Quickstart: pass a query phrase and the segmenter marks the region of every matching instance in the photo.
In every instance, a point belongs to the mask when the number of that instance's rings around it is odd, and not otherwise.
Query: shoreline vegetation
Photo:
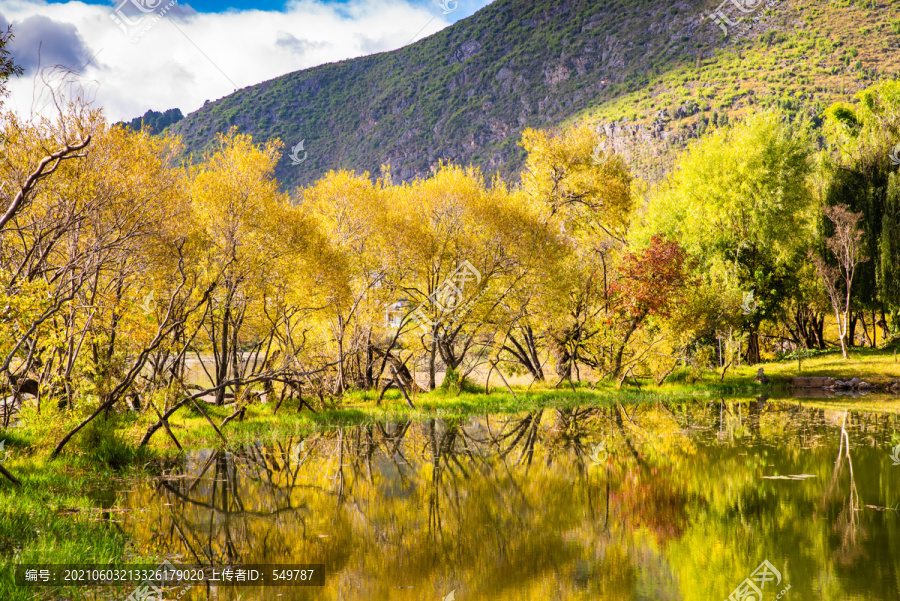
[[[554,389],[551,382],[512,386],[513,394],[500,382],[485,395],[483,384],[464,382],[462,392],[452,387],[414,394],[415,409],[409,409],[398,389],[387,392],[379,405],[376,391],[354,391],[316,406],[315,414],[295,399],[286,399],[274,415],[272,402],[248,406],[243,420],[235,419],[222,429],[228,441],[224,442],[197,411],[185,411],[173,417],[170,426],[185,450],[224,448],[364,424],[437,419],[459,421],[488,414],[519,414],[533,411],[598,407],[614,411],[639,403],[671,403],[673,407],[685,402],[752,401],[769,398],[775,403],[793,399],[805,405],[900,413],[900,395],[873,394],[850,400],[845,396],[794,399],[790,382],[795,376],[856,377],[876,383],[900,380],[900,368],[890,350],[855,349],[846,362],[837,351],[802,360],[800,372],[796,360],[761,364],[770,380],[766,385],[755,380],[759,366],[742,366],[727,370],[723,379],[720,371],[706,371],[697,377],[682,372],[662,386],[625,384],[622,389],[604,383],[592,389],[588,382],[576,382]],[[159,436],[143,449],[135,444],[149,421],[132,412],[101,418],[79,439],[78,451],[49,461],[53,430],[63,426],[26,411],[19,427],[6,430],[6,466],[18,475],[22,487],[0,482],[0,595],[9,600],[32,599],[32,592],[19,590],[13,583],[13,568],[22,563],[153,563],[164,559],[131,547],[127,536],[115,528],[116,508],[104,494],[110,487],[163,474],[167,464],[182,455],[169,437]],[[205,404],[209,415],[217,424],[233,413],[233,407]],[[73,589],[74,598],[90,594],[90,589]]]
[[[900,125],[900,82],[885,81],[860,92],[856,106],[834,105],[819,122],[786,120],[778,111],[762,110],[708,133],[680,155],[669,174],[651,190],[616,153],[601,150],[602,135],[587,123],[560,130],[526,130],[520,143],[528,158],[519,183],[490,179],[475,168],[441,163],[427,179],[399,182],[350,171],[330,172],[314,184],[290,193],[281,191],[273,171],[284,149],[280,140],[257,141],[235,129],[220,134],[204,157],[179,160],[180,140],[108,124],[101,109],[72,102],[54,120],[24,121],[12,112],[3,115],[0,126],[7,154],[0,176],[8,203],[0,222],[0,385],[4,429],[20,420],[41,423],[51,459],[94,450],[70,447],[73,441],[89,441],[112,415],[140,430],[139,450],[157,436],[183,446],[172,426],[182,413],[198,414],[223,441],[222,429],[246,420],[264,401],[276,411],[286,399],[297,398],[310,410],[344,397],[343,413],[353,414],[359,390],[398,393],[412,412],[422,392],[435,390],[441,370],[458,379],[479,367],[500,380],[512,399],[491,404],[503,408],[520,403],[506,377],[541,381],[527,399],[548,395],[651,394],[655,390],[749,386],[750,374],[734,367],[798,353],[798,365],[839,346],[845,362],[858,347],[896,349],[900,334],[900,176],[891,159]]]
[[[770,107],[718,124],[674,158],[670,170],[651,181],[632,171],[622,155],[604,149],[602,128],[587,122],[555,130],[526,129],[519,144],[526,160],[517,180],[505,181],[473,167],[441,162],[427,178],[394,182],[389,165],[378,175],[352,171],[328,172],[312,185],[285,192],[273,174],[286,149],[280,139],[258,140],[236,128],[215,134],[204,157],[183,156],[181,139],[108,123],[102,108],[58,96],[54,118],[0,114],[0,444],[0,599],[25,599],[10,582],[13,564],[152,560],[114,521],[112,485],[160,474],[186,450],[238,445],[368,424],[417,420],[459,421],[487,414],[589,412],[624,423],[631,420],[624,407],[653,403],[670,419],[674,406],[749,401],[758,417],[768,400],[799,398],[819,406],[878,406],[895,412],[894,396],[866,396],[857,386],[811,399],[791,388],[792,377],[857,378],[882,389],[900,378],[896,352],[900,346],[900,82],[885,80],[857,93],[857,102],[794,118]],[[17,69],[6,58],[10,33],[0,34],[0,95]]]

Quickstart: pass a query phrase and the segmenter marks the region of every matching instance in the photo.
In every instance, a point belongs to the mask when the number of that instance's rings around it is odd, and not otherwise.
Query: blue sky
[[[284,11],[288,2],[280,0],[257,0],[253,1],[225,0],[192,0],[179,2],[179,4],[189,6],[197,12],[206,13],[220,13],[235,10]],[[448,14],[449,21],[453,22],[472,14],[472,8],[481,6],[485,3],[460,0],[458,9]],[[107,0],[82,0],[84,4],[107,6],[118,4]],[[338,6],[350,4],[347,0],[324,0],[323,4]],[[408,3],[412,5],[427,6],[436,3],[425,0],[418,0]],[[68,4],[71,0],[50,0],[47,4]]]
[[[494,0],[267,0],[252,2],[242,0],[4,0],[0,6],[0,28],[12,23],[15,39],[10,47],[15,61],[26,69],[25,75],[10,82],[11,94],[3,106],[23,115],[43,111],[52,96],[64,88],[68,96],[79,95],[102,107],[110,120],[130,119],[150,110],[180,109],[186,114],[198,109],[206,100],[216,100],[238,89],[288,73],[326,63],[395,49],[432,34],[481,9]],[[67,72],[64,82],[58,75]]]

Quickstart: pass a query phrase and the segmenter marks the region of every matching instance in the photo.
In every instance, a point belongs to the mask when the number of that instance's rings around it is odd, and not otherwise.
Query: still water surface
[[[384,423],[324,430],[311,436],[191,453],[159,480],[138,482],[115,493],[115,506],[128,509],[119,525],[142,546],[186,563],[325,563],[326,586],[315,588],[194,588],[181,592],[183,599],[368,600],[724,600],[758,601],[775,599],[800,600],[900,600],[900,466],[890,456],[900,439],[897,414],[854,409],[852,402],[705,401],[562,410],[411,423]]]

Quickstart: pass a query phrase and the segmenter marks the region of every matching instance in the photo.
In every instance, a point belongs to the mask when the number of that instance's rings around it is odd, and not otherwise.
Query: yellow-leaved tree
[[[584,123],[556,133],[527,129],[520,144],[529,153],[522,179],[522,189],[541,209],[548,226],[556,232],[568,251],[555,264],[555,276],[545,280],[541,293],[530,306],[522,308],[522,317],[511,340],[510,354],[526,366],[537,379],[544,376],[543,370],[534,369],[540,337],[544,339],[554,359],[557,375],[564,379],[571,378],[580,361],[594,368],[601,367],[601,356],[588,350],[588,342],[602,330],[596,321],[608,311],[610,279],[630,225],[633,206],[631,175],[623,160],[615,154],[599,150],[599,135]],[[539,333],[535,331],[537,323],[542,325]],[[521,360],[530,354],[528,362]]]

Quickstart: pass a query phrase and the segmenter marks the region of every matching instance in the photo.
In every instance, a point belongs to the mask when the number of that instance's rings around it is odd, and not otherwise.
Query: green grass
[[[729,377],[734,381],[745,381],[752,380],[761,366],[767,375],[775,381],[786,381],[795,376],[812,377],[830,377],[843,378],[858,377],[871,383],[876,383],[900,379],[900,359],[890,350],[863,348],[854,348],[849,351],[849,359],[844,361],[839,350],[808,358],[801,357],[799,364],[796,359],[787,361],[771,362],[753,366],[738,368]]]
[[[4,433],[8,458],[3,465],[21,481],[21,487],[14,487],[4,479],[0,485],[0,599],[7,601],[59,598],[86,599],[98,594],[97,589],[52,587],[26,588],[14,586],[15,565],[45,563],[63,564],[156,563],[156,558],[144,557],[129,547],[129,538],[107,519],[110,514],[104,514],[103,491],[113,482],[122,480],[126,473],[113,471],[79,457],[68,457],[49,463],[42,457],[29,452],[26,438],[12,431]],[[127,475],[136,475],[132,469]]]
[[[577,406],[607,406],[614,403],[634,403],[694,396],[751,396],[763,393],[782,394],[789,392],[789,379],[795,376],[857,377],[875,383],[900,379],[900,364],[895,363],[892,350],[853,349],[849,360],[844,361],[836,351],[800,361],[792,360],[729,368],[723,380],[720,371],[708,371],[698,376],[687,370],[673,373],[662,386],[655,386],[642,379],[639,389],[631,378],[620,390],[613,383],[603,382],[592,386],[588,382],[564,383],[554,389],[555,381],[515,387],[512,394],[502,385],[492,385],[490,394],[484,394],[483,386],[467,383],[462,392],[452,387],[414,395],[415,409],[409,409],[398,391],[390,390],[379,405],[375,391],[352,391],[337,399],[327,399],[323,407],[319,401],[311,401],[317,410],[314,414],[305,408],[298,412],[299,402],[287,399],[274,417],[272,404],[248,405],[243,421],[232,420],[222,430],[229,443],[293,436],[320,428],[355,425],[378,420],[461,418],[473,415],[522,412],[548,408],[569,408]],[[80,454],[87,460],[113,466],[125,466],[146,461],[149,456],[146,451],[137,451],[133,448],[156,418],[150,411],[138,417],[130,414],[109,424],[114,431],[102,430],[100,435],[86,432],[78,443],[64,452]],[[185,448],[220,446],[223,441],[198,410],[184,408],[170,419],[171,428],[180,443]],[[28,430],[36,448],[47,455],[53,444],[77,418],[63,425],[57,417],[51,430],[41,422],[29,423]],[[163,428],[155,433],[150,445],[154,452],[176,452],[176,446]],[[233,405],[218,407],[204,404],[204,409],[216,426],[233,413]],[[754,380],[761,366],[772,382],[764,387]]]
[[[0,600],[47,598],[68,592],[50,589],[17,589],[12,583],[14,565],[25,563],[156,563],[159,559],[145,556],[130,547],[128,537],[102,516],[103,492],[112,483],[151,476],[165,460],[177,455],[177,449],[164,430],[158,430],[147,449],[136,449],[136,445],[154,419],[152,413],[113,415],[106,421],[99,421],[74,438],[59,460],[47,461],[56,440],[81,418],[77,415],[46,412],[39,416],[27,409],[22,413],[23,425],[0,433],[0,439],[6,439],[7,457],[3,465],[22,481],[20,489],[0,480]],[[471,383],[458,393],[452,387],[414,395],[415,409],[410,409],[397,391],[390,391],[379,406],[376,391],[355,391],[327,402],[314,413],[305,408],[298,412],[298,401],[288,398],[274,417],[271,405],[248,405],[243,421],[232,420],[223,430],[228,445],[297,435],[324,428],[355,425],[380,420],[460,419],[475,415],[492,414],[682,399],[694,396],[789,396],[788,380],[793,376],[859,377],[873,383],[900,379],[900,367],[890,350],[854,349],[846,362],[837,351],[798,361],[792,360],[729,368],[723,380],[720,372],[708,372],[696,378],[687,371],[673,374],[672,381],[658,387],[642,384],[640,391],[632,383],[619,390],[612,384],[579,382],[554,389],[552,382],[513,388],[514,395],[503,387],[492,386],[490,395]],[[183,448],[218,447],[225,444],[198,410],[194,409],[177,412],[169,422]],[[900,411],[900,401],[839,399],[831,401],[813,401],[825,407]],[[216,425],[233,412],[233,407],[203,406]],[[764,387],[754,379],[760,366],[772,381]],[[73,599],[89,598],[92,589],[72,589]]]
[[[895,363],[892,350],[853,349],[849,360],[844,361],[838,351],[802,360],[800,367],[796,360],[729,368],[723,380],[720,372],[709,371],[696,378],[687,371],[675,375],[661,386],[648,385],[643,379],[639,390],[631,380],[621,389],[610,383],[601,383],[592,388],[588,382],[575,382],[575,391],[566,382],[554,389],[555,382],[535,383],[531,388],[513,387],[513,395],[502,386],[492,385],[490,394],[484,394],[482,386],[467,385],[462,392],[439,389],[413,396],[416,409],[409,409],[398,391],[392,390],[386,394],[381,404],[377,404],[378,393],[373,391],[354,391],[318,407],[315,414],[305,408],[299,413],[297,401],[287,400],[273,419],[271,405],[253,405],[248,407],[243,421],[232,420],[222,431],[230,443],[290,436],[320,428],[357,425],[378,420],[422,420],[436,418],[463,418],[474,415],[523,412],[551,408],[565,409],[580,406],[608,406],[617,402],[624,404],[676,399],[693,396],[754,396],[762,393],[784,395],[789,393],[789,379],[796,376],[858,377],[873,383],[900,379],[900,364]],[[183,447],[218,446],[223,442],[198,411],[182,411],[171,420],[173,430]],[[233,411],[232,407],[207,406],[206,410],[217,425]],[[174,451],[175,445],[161,429],[153,439],[154,448]],[[151,419],[136,424],[129,435],[137,441]],[[754,380],[761,366],[772,382],[765,387]]]

